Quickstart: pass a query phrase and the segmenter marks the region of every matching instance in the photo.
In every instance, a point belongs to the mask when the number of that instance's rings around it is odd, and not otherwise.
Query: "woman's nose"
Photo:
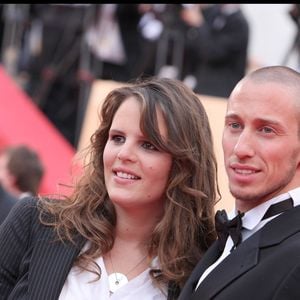
[[[117,155],[117,159],[124,161],[135,161],[136,159],[136,151],[134,147],[128,143],[124,143],[119,150],[118,154]]]

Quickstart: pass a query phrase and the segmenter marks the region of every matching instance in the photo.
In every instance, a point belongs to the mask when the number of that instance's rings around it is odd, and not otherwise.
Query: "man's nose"
[[[240,158],[247,157],[252,157],[255,153],[254,147],[255,145],[255,140],[252,134],[246,130],[243,130],[239,136],[234,147],[234,154]]]

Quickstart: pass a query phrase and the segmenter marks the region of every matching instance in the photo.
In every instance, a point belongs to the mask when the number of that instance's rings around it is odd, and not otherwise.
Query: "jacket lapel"
[[[178,300],[191,299],[191,295],[193,294],[196,287],[199,279],[201,275],[210,265],[216,261],[221,254],[222,253],[219,249],[219,242],[215,241],[212,245],[207,251],[203,257],[198,263],[187,281],[184,286],[182,290],[178,299]]]
[[[262,231],[262,236],[261,238],[260,247],[266,247],[275,245],[281,242],[285,239],[294,234],[300,231],[300,205],[287,211],[274,219],[270,222],[266,224]]]
[[[286,212],[275,218],[265,225],[262,229],[258,231],[241,244],[236,250],[224,259],[205,279],[200,285],[198,289],[192,295],[189,299],[203,299],[201,300],[211,299],[231,282],[252,268],[259,263],[259,255],[261,250],[266,247],[274,246],[295,233],[300,231],[300,205]],[[198,279],[203,272],[204,271],[198,273]]]
[[[29,275],[29,294],[31,300],[52,299],[58,299],[62,288],[68,274],[85,241],[81,238],[77,239],[74,244],[67,242],[63,243],[57,240],[54,240],[52,228],[47,228],[47,233],[42,240],[37,241],[33,249]]]
[[[227,285],[238,277],[252,268],[258,263],[259,246],[259,233],[250,241],[248,240],[243,243],[228,256],[208,275],[200,285],[191,298],[192,299],[210,299],[214,297],[217,293]]]

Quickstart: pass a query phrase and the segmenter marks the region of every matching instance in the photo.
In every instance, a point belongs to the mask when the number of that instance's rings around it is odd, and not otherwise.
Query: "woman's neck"
[[[154,228],[158,224],[162,217],[163,213],[161,208],[156,207],[155,211],[147,208],[136,209],[132,209],[116,207],[117,221],[115,230],[116,238],[117,239],[135,242],[137,243],[146,241],[152,233]]]

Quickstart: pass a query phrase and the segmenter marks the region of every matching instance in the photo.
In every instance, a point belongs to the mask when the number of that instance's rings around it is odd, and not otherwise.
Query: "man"
[[[225,165],[229,181],[229,188],[235,199],[234,215],[240,212],[239,222],[242,227],[240,245],[239,238],[228,236],[225,247],[221,247],[222,243],[222,235],[210,248],[195,268],[180,295],[179,300],[208,299],[226,300],[231,299],[254,299],[291,300],[300,299],[300,135],[300,73],[283,66],[273,66],[259,69],[247,75],[235,87],[229,98],[222,141]],[[226,227],[232,229],[231,233],[239,229],[233,229],[233,221]],[[216,213],[222,219],[227,219],[224,215]],[[217,221],[216,228],[220,226]]]
[[[186,7],[182,10],[181,17],[186,24],[185,51],[183,77],[185,81],[192,76],[196,79],[194,90],[199,94],[203,94],[228,98],[232,90],[237,83],[245,74],[247,66],[248,54],[249,32],[249,24],[247,19],[240,7],[240,4],[230,4],[226,3],[216,4],[202,4],[204,3]]]
[[[0,185],[0,226],[8,214],[10,210],[14,205],[17,201],[18,199],[9,193],[3,188],[1,184]]]
[[[38,195],[39,188],[44,174],[44,167],[38,153],[34,150],[25,145],[17,145],[15,146],[10,146],[0,149],[0,181],[4,188],[10,193],[18,198],[22,198],[26,196]]]

